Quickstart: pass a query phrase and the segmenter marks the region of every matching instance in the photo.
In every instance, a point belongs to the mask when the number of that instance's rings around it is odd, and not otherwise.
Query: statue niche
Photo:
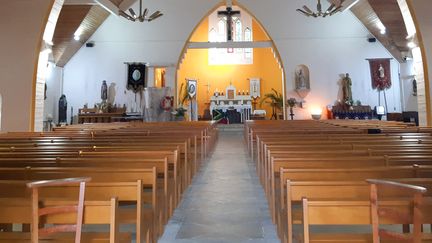
[[[309,68],[305,65],[298,65],[295,70],[295,90],[301,99],[303,99],[307,96],[310,91],[310,77]]]

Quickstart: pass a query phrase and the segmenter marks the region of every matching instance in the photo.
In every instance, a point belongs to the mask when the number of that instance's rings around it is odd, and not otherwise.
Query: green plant
[[[179,102],[178,106],[173,113],[175,116],[176,117],[184,117],[186,113],[187,109],[186,110],[183,106],[188,104],[188,103],[190,100],[190,98],[186,88],[185,87],[185,83],[182,83],[179,90]]]
[[[179,94],[179,106],[183,106],[189,102],[190,100],[190,99],[186,86],[185,88],[185,83],[182,83],[180,87]]]
[[[272,88],[272,92],[270,93],[264,94],[264,97],[261,99],[260,104],[261,105],[265,102],[267,101],[272,107],[274,107],[278,109],[282,109],[283,105],[283,97],[281,93]],[[266,100],[270,100],[268,101]]]
[[[184,117],[187,110],[182,107],[178,107],[180,108],[176,108],[175,111],[175,116],[178,117]]]

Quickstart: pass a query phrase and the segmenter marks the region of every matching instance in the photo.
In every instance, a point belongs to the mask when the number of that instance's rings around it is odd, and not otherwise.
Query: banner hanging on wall
[[[260,78],[250,78],[250,93],[251,97],[255,99],[261,96],[260,91]]]
[[[188,94],[191,99],[195,98],[197,90],[197,80],[188,79],[187,82],[187,90]]]
[[[128,89],[132,89],[135,93],[139,91],[144,89],[147,86],[145,82],[146,78],[146,65],[142,63],[127,63],[128,67],[127,87]]]
[[[373,89],[377,89],[378,91],[382,91],[391,87],[391,69],[390,62],[391,58],[382,58],[380,59],[368,59],[370,65],[371,77],[372,87]]]

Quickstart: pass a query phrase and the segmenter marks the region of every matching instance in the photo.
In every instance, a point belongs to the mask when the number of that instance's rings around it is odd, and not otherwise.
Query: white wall
[[[373,107],[379,102],[377,92],[372,90],[368,62],[364,59],[392,57],[380,43],[367,43],[368,32],[356,17],[349,11],[323,19],[308,18],[297,13],[295,9],[305,4],[303,0],[271,0],[267,1],[257,0],[239,0],[240,4],[251,12],[262,24],[274,41],[282,59],[286,75],[288,97],[297,97],[293,91],[294,70],[297,65],[304,64],[309,67],[311,76],[311,92],[306,98],[309,107],[322,107],[335,102],[338,98],[340,74],[349,73],[353,82],[353,98]],[[145,3],[151,12],[159,8],[165,15],[152,23],[133,23],[122,18],[110,16],[91,38],[96,47],[90,48],[83,47],[64,68],[64,90],[70,105],[74,106],[75,111],[87,102],[90,106],[99,101],[101,80],[107,80],[108,85],[115,81],[117,89],[116,103],[125,104],[129,107],[137,107],[133,93],[125,90],[126,68],[125,62],[139,62],[177,64],[183,47],[193,29],[206,14],[216,5],[219,1],[175,0],[159,1],[149,0]],[[388,110],[401,112],[400,84],[398,75],[399,65],[394,59],[391,63],[393,87],[387,91]],[[167,71],[167,83],[174,84],[175,71],[169,75]]]
[[[46,80],[47,88],[44,113],[44,121],[46,121],[48,116],[51,116],[53,119],[53,123],[58,124],[58,102],[60,97],[62,93],[62,80],[63,68],[55,66],[56,65],[49,61],[47,76]]]
[[[378,93],[371,88],[370,72],[367,58],[386,58],[391,56],[385,48],[379,43],[370,43],[366,41],[370,34],[357,18],[349,11],[325,18],[309,18],[297,13],[295,9],[305,5],[305,0],[272,0],[270,5],[269,1],[251,0],[238,1],[254,14],[266,29],[274,41],[282,59],[285,71],[287,84],[286,88],[288,92],[287,97],[299,97],[293,92],[294,86],[294,72],[297,65],[303,64],[309,67],[311,83],[311,92],[306,98],[307,106],[311,108],[322,107],[333,103],[338,99],[340,74],[349,73],[353,83],[352,91],[354,100],[358,100],[373,107],[378,104]],[[397,63],[394,59],[391,63],[392,73],[392,88],[386,91],[389,112],[401,111],[400,93],[398,73],[399,68]],[[314,9],[314,1],[310,1],[309,6]]]
[[[406,62],[401,64],[400,67],[401,67],[400,71],[401,89],[402,102],[403,106],[403,111],[418,111],[417,98],[418,97],[413,95],[413,87],[412,82],[414,78],[415,80],[415,75],[413,61],[411,60],[407,60]]]
[[[106,80],[108,85],[115,82],[116,90],[115,103],[127,106],[129,111],[139,110],[142,105],[141,95],[139,92],[136,97],[133,92],[126,90],[127,66],[123,62],[145,62],[151,65],[172,65],[167,71],[166,78],[167,84],[174,84],[175,68],[186,41],[194,28],[207,13],[213,7],[219,2],[215,0],[208,1],[184,0],[168,0],[164,1],[150,0],[145,2],[145,6],[152,12],[158,10],[163,12],[164,16],[152,22],[134,23],[121,17],[111,16],[102,24],[90,40],[95,42],[95,46],[91,48],[84,47],[69,61],[64,70],[64,91],[70,105],[74,107],[74,112],[86,103],[91,106],[100,101],[100,87],[102,80]],[[138,9],[137,2],[132,8]]]

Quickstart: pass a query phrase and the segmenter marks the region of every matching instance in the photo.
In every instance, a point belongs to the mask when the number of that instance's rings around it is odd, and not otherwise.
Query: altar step
[[[243,132],[244,130],[244,124],[218,124],[217,126],[219,131],[234,132]]]

